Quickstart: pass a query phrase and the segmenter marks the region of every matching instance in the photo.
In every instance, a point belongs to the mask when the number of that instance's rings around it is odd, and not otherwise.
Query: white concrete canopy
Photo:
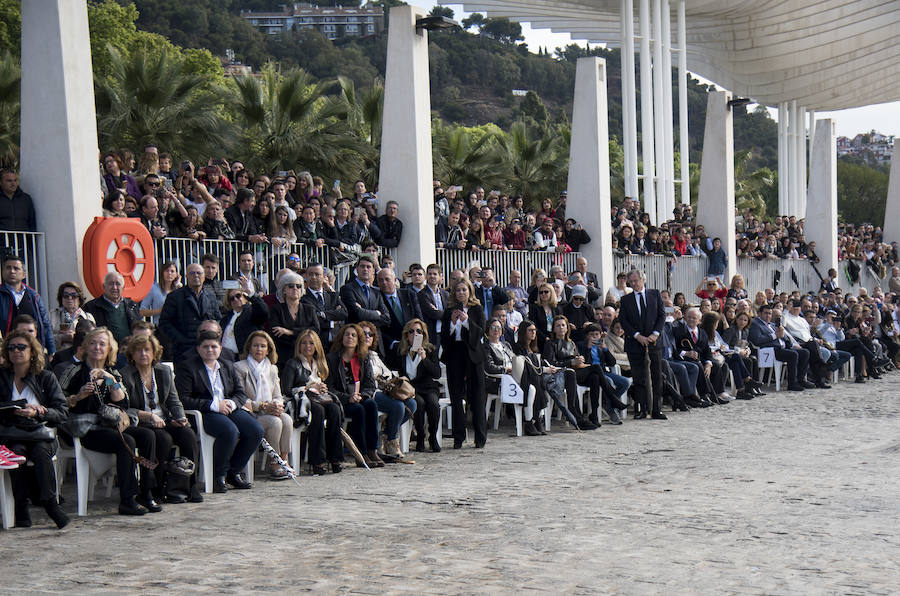
[[[900,45],[895,42],[900,27],[900,2],[880,0],[792,0],[753,2],[742,0],[685,0],[688,69],[740,95],[771,106],[786,100],[794,100],[809,109],[834,110],[900,100]],[[570,33],[572,38],[618,45],[621,41],[620,0],[472,0],[463,2],[464,10],[531,23],[531,27]]]
[[[720,237],[729,262],[722,280],[728,285],[731,277],[737,272],[736,246],[734,237],[735,231],[734,155],[733,140],[733,115],[728,103],[732,94],[722,91],[711,91],[708,96],[707,106],[697,214],[697,223],[703,225],[710,238]]]
[[[101,215],[101,195],[98,162],[99,156],[86,0],[29,0],[22,3],[21,98],[21,149],[20,154],[22,187],[33,197],[38,227],[48,237],[47,275],[50,289],[64,281],[81,279],[82,238],[93,218]],[[52,164],[53,175],[47,173],[48,164]]]
[[[404,223],[404,231],[398,249],[398,262],[406,266],[417,262],[425,266],[436,261],[433,206],[433,177],[428,44],[428,31],[416,28],[416,20],[428,14],[422,9],[411,6],[398,6],[391,9],[387,51],[381,153],[378,196],[381,203],[395,199],[400,205],[400,217]]]
[[[821,259],[818,268],[820,274],[824,276],[830,268],[838,269],[837,231],[837,166],[835,125],[832,119],[822,119],[817,122],[814,138],[814,145],[810,158],[811,163],[809,177],[808,196],[806,204],[804,231],[807,241],[816,241],[815,253]]]
[[[613,284],[612,238],[610,221],[610,194],[606,62],[599,57],[579,58],[577,62],[568,181],[567,217],[572,217],[590,231],[592,241],[581,246],[581,252],[588,260],[589,269],[597,274],[600,291],[604,294]]]

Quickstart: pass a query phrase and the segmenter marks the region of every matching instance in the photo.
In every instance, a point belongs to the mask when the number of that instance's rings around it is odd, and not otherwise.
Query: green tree
[[[496,126],[490,125],[473,128],[444,124],[436,118],[432,123],[432,139],[434,176],[448,184],[460,185],[466,188],[472,188],[479,184],[489,184],[499,182],[497,175],[498,160],[493,148],[496,136],[503,133]]]
[[[444,17],[451,19],[455,18],[454,17],[454,12],[452,8],[435,5],[429,13],[429,16]]]
[[[334,81],[316,81],[304,70],[294,69],[283,74],[270,64],[264,69],[261,77],[241,77],[235,79],[236,93],[231,105],[235,125],[238,131],[236,144],[233,148],[236,154],[243,154],[246,164],[258,171],[272,171],[299,168],[317,172],[324,177],[350,178],[358,175],[365,163],[361,156],[367,149],[353,133],[347,123],[348,109],[346,103],[339,97],[326,97],[326,93],[335,85]]]
[[[883,226],[889,175],[885,168],[873,168],[867,165],[848,159],[840,158],[837,163],[838,208],[841,221],[854,224],[869,223],[878,226]]]
[[[0,0],[0,54],[8,53],[15,59],[19,58],[21,51],[21,0]]]
[[[20,87],[21,77],[18,61],[11,55],[3,52],[0,56],[0,167],[13,167],[17,165],[18,161],[20,138]]]
[[[480,31],[485,22],[485,16],[479,13],[471,13],[468,17],[464,18],[461,24],[464,29],[468,30],[474,27]]]
[[[513,44],[518,41],[524,40],[521,25],[506,18],[487,18],[484,22],[480,30],[481,34],[485,35],[502,43]]]
[[[157,56],[139,53],[129,59],[115,48],[109,48],[110,76],[95,81],[99,139],[102,147],[137,147],[154,144],[176,154],[198,158],[212,154],[219,154],[228,137],[223,119],[221,91],[213,88],[210,81],[188,71],[183,58],[169,55],[165,50]]]
[[[381,141],[384,101],[384,88],[380,83],[362,90],[357,90],[353,82],[344,77],[338,77],[338,81],[341,88],[341,96],[346,105],[347,111],[347,122],[350,129],[357,137],[365,148],[360,155],[363,161],[363,165],[360,176],[366,183],[368,188],[376,188],[380,169]]]
[[[757,218],[766,218],[766,197],[774,187],[777,193],[777,179],[773,172],[767,168],[761,168],[750,172],[750,165],[753,159],[752,150],[747,149],[735,152],[734,159],[735,194],[735,207],[741,211],[749,207]]]
[[[538,136],[528,130],[525,124],[520,121],[513,124],[508,132],[497,136],[496,156],[500,165],[499,170],[503,178],[510,186],[509,190],[522,195],[534,206],[543,196],[550,196],[564,188],[568,162],[568,148],[562,136],[550,133]]]

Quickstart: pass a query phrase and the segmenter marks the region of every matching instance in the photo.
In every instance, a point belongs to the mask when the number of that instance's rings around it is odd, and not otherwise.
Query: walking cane
[[[647,388],[647,394],[646,392],[647,400],[646,406],[651,411],[647,413],[652,416],[653,412],[654,396],[651,369],[650,371],[651,362],[649,354],[649,345],[645,345],[644,363],[645,367],[645,381]]]

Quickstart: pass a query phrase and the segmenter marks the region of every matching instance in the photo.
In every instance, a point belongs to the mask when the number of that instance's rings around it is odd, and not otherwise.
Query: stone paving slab
[[[0,553],[7,564],[0,591],[7,594],[98,593],[200,593],[495,594],[499,593],[632,594],[662,593],[697,594],[897,593],[900,589],[900,372],[861,386],[843,383],[831,390],[779,394],[688,413],[671,413],[669,422],[629,420],[623,425],[580,434],[555,421],[549,437],[510,437],[511,425],[490,433],[487,448],[412,455],[417,465],[396,465],[370,472],[351,468],[338,475],[299,478],[302,486],[259,479],[252,490],[209,496],[204,504],[167,505],[162,513],[131,519],[114,514],[115,498],[91,501],[87,518],[77,518],[62,532],[52,529],[40,509],[32,510],[36,528],[0,532]],[[71,480],[66,486],[67,512],[76,508]]]

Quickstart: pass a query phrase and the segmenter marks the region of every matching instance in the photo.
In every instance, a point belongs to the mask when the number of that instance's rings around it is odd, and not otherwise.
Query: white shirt
[[[783,316],[783,325],[788,333],[802,343],[808,342],[811,338],[810,327],[808,322],[802,316],[785,313]]]
[[[464,321],[458,318],[456,322],[451,323],[451,330],[455,335],[456,341],[462,341],[461,333],[463,328],[469,329],[468,318]],[[462,310],[466,313],[468,309],[465,306]]]
[[[443,310],[443,306],[441,298],[440,289],[434,290],[429,287],[428,289],[430,290],[433,296],[434,305],[437,310]],[[435,328],[437,333],[440,333],[442,328],[442,321],[439,319],[437,319]]]
[[[24,399],[28,405],[39,406],[40,404],[30,387],[26,384],[20,393],[16,387],[16,382],[11,383],[13,387],[12,402],[20,399]]]
[[[407,377],[411,380],[417,378],[418,366],[422,359],[416,352],[414,359],[412,356],[414,354],[410,351],[407,355],[405,362],[406,362],[406,367]]]
[[[228,348],[237,353],[241,351],[236,344],[235,327],[235,323],[241,313],[234,313],[223,331],[222,346]]]
[[[219,371],[221,367],[218,360],[211,369],[203,363],[209,379],[213,394],[213,399],[210,405],[210,410],[216,412],[220,412],[221,404],[226,401],[230,402],[232,407],[236,409],[236,405],[234,401],[229,399],[227,401],[224,397],[224,386],[221,380]]]

